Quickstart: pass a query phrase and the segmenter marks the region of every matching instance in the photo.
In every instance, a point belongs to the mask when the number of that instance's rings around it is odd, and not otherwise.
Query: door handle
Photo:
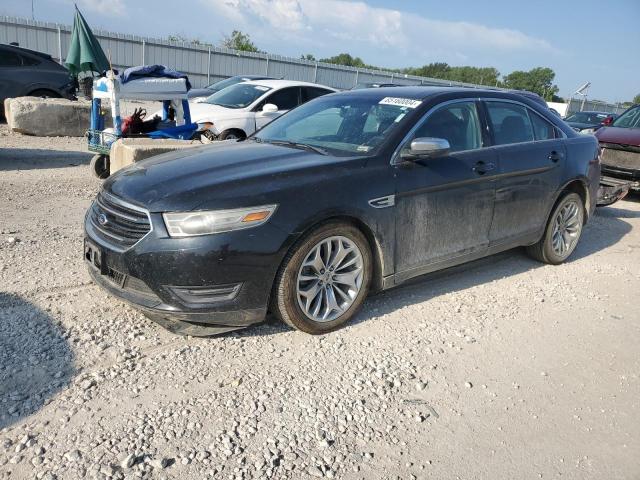
[[[555,163],[557,163],[562,158],[562,154],[554,150],[548,155],[548,159]]]
[[[496,167],[494,163],[490,162],[485,163],[484,161],[478,161],[472,169],[475,172],[480,175],[484,175],[487,172],[492,170]]]

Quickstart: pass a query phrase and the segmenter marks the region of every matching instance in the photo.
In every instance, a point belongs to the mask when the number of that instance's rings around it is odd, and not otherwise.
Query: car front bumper
[[[120,251],[101,238],[97,233],[87,215],[85,222],[85,240],[84,257],[92,279],[103,289],[140,310],[151,319],[176,333],[198,336],[222,333],[246,327],[264,321],[275,274],[284,255],[283,251],[286,235],[276,227],[266,224],[255,229],[189,238],[170,238],[166,232],[160,215],[151,214],[153,226],[151,232],[130,248]],[[203,297],[202,292],[222,292],[225,294]]]

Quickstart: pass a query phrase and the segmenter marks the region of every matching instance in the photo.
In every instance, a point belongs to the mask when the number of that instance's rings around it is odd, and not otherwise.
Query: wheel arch
[[[221,136],[228,132],[234,132],[238,134],[242,139],[247,138],[247,134],[242,128],[233,127],[229,128],[226,128],[218,135]]]
[[[586,224],[588,220],[590,210],[589,206],[591,201],[589,189],[586,180],[582,178],[574,178],[566,183],[557,195],[552,208],[556,205],[563,192],[570,192],[577,193],[581,197],[584,208],[584,223]]]
[[[297,230],[298,234],[295,239],[287,246],[278,269],[282,268],[282,263],[287,254],[305,237],[311,232],[320,226],[326,223],[335,221],[350,224],[359,230],[365,237],[369,245],[373,262],[373,269],[370,290],[372,292],[377,292],[383,289],[383,275],[384,257],[383,250],[374,232],[367,223],[357,216],[346,213],[335,213],[313,221],[307,224],[301,229]]]

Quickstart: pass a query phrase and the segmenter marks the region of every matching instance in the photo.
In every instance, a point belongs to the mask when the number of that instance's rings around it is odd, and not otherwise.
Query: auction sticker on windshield
[[[423,101],[412,99],[407,98],[391,97],[384,97],[378,104],[401,106],[402,107],[415,108],[419,106]]]

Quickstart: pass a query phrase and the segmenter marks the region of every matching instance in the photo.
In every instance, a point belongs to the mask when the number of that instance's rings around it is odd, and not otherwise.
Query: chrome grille
[[[135,244],[152,230],[148,213],[143,209],[127,203],[108,193],[100,192],[96,198],[91,208],[90,217],[91,225],[101,240],[119,249],[127,249]]]
[[[602,155],[601,160],[604,165],[608,165],[618,167],[630,169],[640,169],[640,152],[637,152],[626,150],[606,148],[602,148]]]

